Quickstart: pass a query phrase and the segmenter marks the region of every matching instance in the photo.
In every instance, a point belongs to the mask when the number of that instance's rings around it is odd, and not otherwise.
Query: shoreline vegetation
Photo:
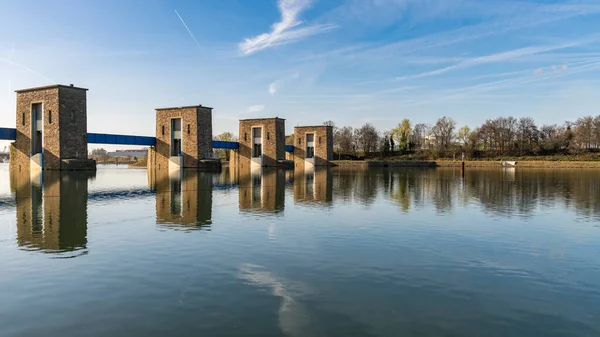
[[[428,167],[435,168],[450,167],[461,168],[461,160],[439,160],[427,161],[371,160],[351,160],[347,161],[344,160],[340,161],[332,161],[336,167],[347,168],[366,168],[389,167]],[[516,160],[518,165],[510,167],[503,167],[508,169],[521,168],[575,168],[579,169],[588,168],[600,168],[600,161],[559,161],[537,160],[528,160],[520,161]],[[473,160],[469,161],[465,161],[465,168],[502,168],[501,161],[497,160]]]
[[[336,127],[333,121],[325,121],[325,125],[332,126],[334,131],[334,159],[343,160],[418,161],[431,161],[446,165],[448,161],[459,161],[463,158],[470,162],[499,162],[503,161],[532,162],[548,162],[544,164],[529,164],[527,165],[565,166],[555,162],[600,162],[600,115],[580,117],[574,121],[567,121],[562,124],[538,125],[531,117],[500,117],[491,119],[472,130],[467,126],[458,127],[457,123],[451,118],[441,117],[433,124],[414,124],[406,118],[389,130],[382,132],[369,123],[357,128],[348,126]],[[286,138],[286,144],[294,144],[293,135]],[[571,164],[575,166],[588,166],[597,164]]]

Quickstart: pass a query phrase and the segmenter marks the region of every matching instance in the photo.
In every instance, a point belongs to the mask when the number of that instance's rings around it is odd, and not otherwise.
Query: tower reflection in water
[[[46,171],[34,177],[30,177],[30,172],[11,172],[11,190],[15,193],[17,208],[17,237],[18,245],[28,250],[37,250],[48,253],[78,252],[70,256],[62,255],[62,257],[73,257],[86,254],[87,236],[87,220],[88,178],[93,177],[96,173],[78,172],[62,173],[58,171]]]
[[[251,212],[263,214],[278,214],[283,212],[285,207],[285,171],[280,169],[266,167],[253,170],[248,169],[244,170],[239,170],[238,174],[239,190],[239,210],[243,212]]]
[[[330,168],[326,167],[315,167],[304,170],[295,170],[294,175],[293,184],[294,202],[301,205],[314,206],[319,206],[319,207],[331,205],[333,200],[333,176]]]
[[[156,192],[156,221],[159,226],[175,229],[192,230],[209,230],[211,225],[212,209],[213,178],[216,174],[208,172],[201,172],[194,170],[181,170],[169,172],[166,170],[155,170],[153,174],[149,174],[151,188],[154,188]]]

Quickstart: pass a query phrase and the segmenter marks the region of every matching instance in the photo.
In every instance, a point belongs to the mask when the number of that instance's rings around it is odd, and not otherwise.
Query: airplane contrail
[[[175,12],[178,17],[190,35],[192,39],[193,39],[199,49],[201,49],[201,47],[199,43],[196,39],[192,32],[191,31],[188,27],[184,20],[182,18],[177,11],[176,9]]]
[[[45,80],[54,84],[58,83],[40,73],[24,65],[8,59],[4,58],[0,58],[0,61],[2,61],[14,66],[21,68],[29,72],[41,77]]]

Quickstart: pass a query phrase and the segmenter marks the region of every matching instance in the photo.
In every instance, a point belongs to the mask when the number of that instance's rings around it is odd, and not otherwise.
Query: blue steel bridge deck
[[[156,138],[147,136],[124,135],[92,133],[88,133],[87,138],[88,144],[99,144],[122,145],[154,146],[156,145]],[[215,149],[228,149],[235,150],[239,149],[239,142],[213,140],[211,146]],[[0,140],[16,140],[16,129],[10,128],[0,128]],[[285,145],[285,152],[293,152],[295,146],[291,145]]]

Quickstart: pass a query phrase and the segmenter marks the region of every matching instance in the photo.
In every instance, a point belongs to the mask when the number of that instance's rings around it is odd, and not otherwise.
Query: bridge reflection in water
[[[236,168],[217,173],[183,170],[173,173],[163,170],[148,171],[148,187],[121,187],[117,185],[89,191],[88,181],[95,178],[95,172],[75,172],[43,171],[37,176],[31,177],[29,171],[11,172],[10,180],[11,189],[15,196],[16,208],[17,242],[25,250],[37,250],[46,253],[60,254],[60,258],[81,256],[88,252],[87,222],[89,204],[104,204],[112,202],[130,202],[154,197],[156,225],[161,228],[177,230],[211,230],[212,220],[213,192],[228,190],[238,194],[238,210],[243,213],[265,216],[282,215],[285,209],[286,189],[293,193],[294,204],[328,206],[332,201],[332,174],[329,168],[318,168],[314,171],[297,173],[280,169],[263,168],[255,171],[240,171]]]
[[[23,248],[29,250],[38,250],[48,253],[55,253],[76,252],[73,256],[86,254],[87,236],[87,215],[88,179],[96,173],[82,172],[74,172],[67,174],[56,171],[49,171],[32,180],[29,172],[14,172],[11,181],[11,190],[15,193],[16,205],[17,243]],[[69,257],[62,253],[61,257]]]
[[[111,211],[128,213],[140,208],[141,215],[160,228],[170,230],[210,230],[213,223],[213,202],[227,200],[227,204],[217,207],[237,208],[242,216],[258,215],[278,218],[295,207],[330,208],[334,205],[361,205],[366,210],[381,202],[393,205],[402,213],[421,212],[430,208],[438,215],[465,209],[466,205],[478,205],[491,217],[531,217],[541,208],[556,205],[575,212],[582,219],[600,222],[600,179],[596,170],[539,170],[471,169],[462,177],[460,171],[452,169],[352,170],[317,168],[313,171],[298,170],[294,172],[272,169],[252,171],[223,170],[220,174],[185,170],[171,176],[165,171],[150,172],[146,181],[145,171],[123,170],[100,170],[97,177],[86,173],[46,171],[31,180],[29,172],[10,172],[10,188],[15,197],[0,197],[0,214],[8,214],[16,209],[16,242],[23,250],[37,250],[63,258],[83,255],[89,251],[88,218],[90,211],[97,212],[107,205]],[[139,180],[128,183],[134,177]],[[123,207],[114,207],[118,203]]]

